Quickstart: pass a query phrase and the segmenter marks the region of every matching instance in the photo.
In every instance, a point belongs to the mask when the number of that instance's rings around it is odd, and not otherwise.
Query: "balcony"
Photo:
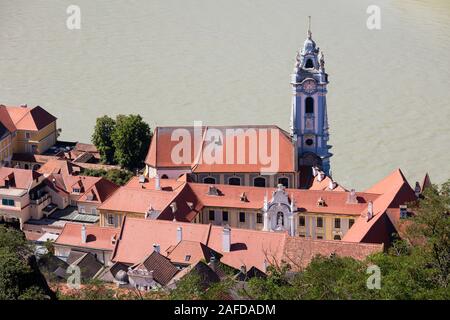
[[[43,203],[47,200],[51,198],[49,194],[47,193],[44,194],[40,197],[36,199],[32,199],[31,198],[30,203],[34,205],[39,205]]]

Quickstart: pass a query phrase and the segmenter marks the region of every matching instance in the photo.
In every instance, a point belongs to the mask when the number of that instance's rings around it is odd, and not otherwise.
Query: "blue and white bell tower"
[[[329,136],[328,127],[326,98],[328,81],[328,76],[325,72],[325,65],[323,52],[320,51],[313,40],[309,20],[309,26],[306,39],[302,48],[297,54],[294,72],[291,76],[292,94],[291,133],[293,140],[297,147],[299,166],[319,166],[328,176],[330,171],[330,158],[332,155],[328,150],[332,147],[328,144]]]

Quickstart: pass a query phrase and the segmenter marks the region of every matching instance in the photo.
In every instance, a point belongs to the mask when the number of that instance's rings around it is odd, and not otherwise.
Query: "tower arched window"
[[[314,63],[313,65],[312,59],[307,59],[306,63],[305,64],[305,68],[314,68]]]
[[[228,179],[228,184],[231,185],[237,185],[237,186],[241,185],[241,179],[238,177],[232,177]]]
[[[165,174],[164,173],[161,177],[161,179],[168,179],[168,176]]]
[[[266,179],[263,177],[257,177],[254,179],[254,183],[253,183],[255,187],[265,187],[266,185]]]
[[[308,114],[313,114],[314,112],[314,99],[311,97],[307,97],[305,100],[305,113]]]

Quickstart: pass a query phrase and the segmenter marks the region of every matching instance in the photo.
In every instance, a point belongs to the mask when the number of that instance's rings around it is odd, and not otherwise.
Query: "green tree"
[[[102,161],[107,164],[112,164],[114,161],[114,144],[112,139],[112,135],[114,131],[116,124],[115,120],[105,115],[105,116],[97,118],[96,123],[92,137],[92,142],[97,148],[101,156]]]
[[[150,143],[151,135],[151,131],[149,125],[145,123],[140,115],[118,115],[116,119],[116,127],[112,134],[113,145],[115,150],[114,154],[114,158],[117,163],[123,167],[132,170],[142,167]]]
[[[108,170],[98,169],[87,169],[83,171],[83,174],[89,176],[102,177],[108,180],[113,182],[118,185],[121,186],[125,185],[133,176],[133,174],[131,171],[122,169],[112,169]]]
[[[203,296],[205,289],[202,285],[201,276],[194,270],[193,270],[177,282],[176,288],[171,291],[169,295],[169,299],[174,300],[201,300]]]
[[[426,189],[423,194],[423,198],[414,206],[414,216],[410,219],[407,231],[407,237],[411,243],[415,243],[419,246],[434,270],[434,275],[436,283],[443,287],[448,287],[450,275],[450,180],[439,187],[435,186]]]
[[[47,299],[46,293],[49,289],[38,269],[31,249],[27,243],[23,234],[15,229],[0,226],[0,299],[16,300],[17,299]]]

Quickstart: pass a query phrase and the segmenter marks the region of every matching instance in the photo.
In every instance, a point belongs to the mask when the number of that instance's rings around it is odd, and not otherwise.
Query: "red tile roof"
[[[381,232],[378,233],[379,239],[377,241],[377,236],[371,231],[378,227],[391,228],[385,224],[395,225],[396,221],[390,221],[386,211],[389,208],[397,208],[401,205],[416,200],[414,191],[409,185],[400,169],[398,169],[384,179],[367,190],[367,192],[374,192],[382,194],[373,202],[373,217],[367,222],[367,208],[362,211],[360,216],[346,234],[343,239],[344,241],[357,242],[361,242],[368,241],[369,234],[372,242],[382,242],[386,243],[386,235]]]
[[[343,214],[360,214],[361,210],[366,207],[368,202],[375,199],[380,195],[371,193],[357,193],[358,203],[354,204],[347,203],[349,193],[341,191],[333,191],[290,189],[286,189],[286,193],[292,198],[293,197],[298,208],[301,211],[317,212]],[[209,184],[193,183],[188,183],[189,187],[192,189],[198,200],[203,206],[214,207],[246,208],[251,209],[261,209],[263,205],[264,197],[267,193],[270,202],[272,192],[277,188],[264,188],[247,186],[215,185],[219,192],[220,196],[208,195]],[[316,205],[321,197],[326,202],[324,207]],[[241,194],[246,193],[247,201],[241,201]]]
[[[0,119],[2,123],[6,126],[11,126],[11,121],[14,125],[14,131],[17,130],[38,131],[47,126],[58,119],[39,106],[32,108],[24,107],[4,106],[0,106],[1,109],[6,110],[9,116],[9,120],[5,115],[4,111],[0,111]]]
[[[119,186],[108,180],[102,177],[82,176],[76,176],[64,174],[51,173],[46,180],[47,185],[55,191],[66,194],[73,193],[74,189],[80,189],[78,201],[102,204],[104,202],[119,189]]]
[[[283,259],[287,262],[294,266],[294,270],[297,270],[308,265],[315,255],[329,256],[332,254],[345,257],[351,257],[358,260],[364,260],[368,255],[384,251],[383,250],[383,244],[356,243],[352,242],[338,241],[316,240],[308,238],[292,237],[288,237],[286,243]]]
[[[80,168],[69,161],[65,160],[56,159],[52,158],[54,159],[50,159],[37,170],[39,173],[44,174],[54,174],[52,173],[59,174],[70,175],[74,173],[75,172],[79,172]]]
[[[294,154],[295,150],[288,133],[276,126],[209,126],[196,129],[192,127],[156,127],[145,163],[152,167],[165,168],[187,168],[195,172],[262,172],[269,167],[259,159],[259,153],[270,154],[274,153],[280,156],[277,172],[295,172]],[[182,139],[175,134],[172,142],[172,134],[184,129],[190,139],[187,144],[192,149],[187,163],[177,164],[172,158],[172,153]],[[212,143],[221,147],[214,147],[215,158],[220,163],[209,164],[201,160],[200,154],[210,154]],[[216,142],[210,142],[210,137],[218,132],[222,133],[223,141]],[[276,139],[280,150],[271,150],[272,136]],[[228,150],[232,150],[233,160],[227,160]],[[244,158],[242,163],[237,158],[241,152]],[[236,130],[233,137],[227,130]],[[261,137],[267,139],[263,148]],[[245,142],[244,150],[240,144],[240,140]],[[254,146],[254,151],[249,147]]]
[[[271,263],[280,263],[284,261],[290,263],[301,258],[301,266],[309,262],[316,254],[328,255],[332,253],[343,256],[348,256],[358,259],[362,259],[369,254],[381,251],[384,246],[371,244],[349,243],[338,241],[312,240],[291,237],[286,233],[270,232],[242,229],[231,229],[231,243],[230,252],[224,252],[222,245],[223,227],[201,224],[184,223],[168,221],[135,219],[127,217],[124,221],[113,257],[113,261],[131,264],[139,263],[153,251],[153,244],[159,244],[161,254],[165,254],[174,262],[182,262],[187,254],[192,254],[191,260],[197,260],[210,254],[205,254],[204,247],[214,251],[222,255],[219,261],[237,269],[244,265],[249,269],[253,267],[263,270]],[[177,227],[182,227],[182,242],[178,243],[177,238]]]
[[[33,180],[37,179],[42,175],[34,171],[15,168],[4,167],[0,167],[0,186],[4,186],[8,183],[10,187],[21,189],[27,189],[33,184]]]
[[[197,241],[182,240],[177,244],[173,247],[169,248],[167,252],[167,257],[170,259],[172,263],[183,264],[194,264],[201,260],[206,260],[204,261],[209,262],[212,256],[219,258],[221,255],[213,250],[212,250],[202,243]]]
[[[115,245],[112,241],[113,237],[117,238],[120,231],[118,228],[102,227],[91,225],[86,225],[86,231],[87,239],[86,243],[82,243],[81,232],[82,224],[70,223],[66,223],[61,233],[55,242],[55,244],[71,246],[72,247],[79,247],[103,250],[114,250]]]

